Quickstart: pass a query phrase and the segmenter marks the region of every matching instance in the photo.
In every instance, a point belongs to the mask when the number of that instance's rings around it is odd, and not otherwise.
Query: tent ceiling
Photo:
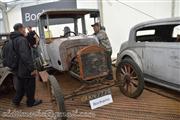
[[[0,0],[1,2],[6,3],[8,7],[10,7],[21,4],[32,3],[36,3],[37,4],[51,2],[58,1],[60,0]]]

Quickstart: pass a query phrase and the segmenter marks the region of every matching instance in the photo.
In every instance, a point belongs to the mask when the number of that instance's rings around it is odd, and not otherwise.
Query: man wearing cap
[[[108,80],[112,80],[113,79],[112,72],[112,68],[111,66],[112,62],[111,58],[112,52],[112,48],[108,37],[106,33],[102,28],[101,30],[101,25],[98,23],[94,23],[96,24],[90,25],[92,26],[94,30],[94,34],[97,38],[99,42],[100,47],[104,48],[106,51],[107,57],[108,57],[107,61],[108,63],[109,75],[107,77]]]
[[[14,49],[18,57],[18,66],[14,71],[18,79],[15,81],[17,82],[16,87],[16,92],[15,96],[12,101],[15,106],[19,106],[22,99],[25,94],[27,98],[27,106],[30,107],[35,106],[43,102],[41,101],[43,100],[35,100],[34,95],[35,97],[35,79],[36,71],[34,68],[33,60],[31,54],[30,46],[25,36],[26,36],[25,28],[22,23],[18,23],[14,25],[14,32],[11,32],[10,34],[10,38],[13,42]]]

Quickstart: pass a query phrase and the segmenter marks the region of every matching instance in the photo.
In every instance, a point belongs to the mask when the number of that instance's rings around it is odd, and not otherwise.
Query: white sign
[[[105,105],[109,104],[113,102],[112,95],[110,94],[105,96],[95,99],[89,101],[89,102],[92,110]]]
[[[38,17],[39,19],[40,14],[44,12],[46,10],[41,10],[43,11],[36,14],[28,13],[29,12],[25,13],[24,17],[25,15],[25,22],[33,21],[37,21]]]

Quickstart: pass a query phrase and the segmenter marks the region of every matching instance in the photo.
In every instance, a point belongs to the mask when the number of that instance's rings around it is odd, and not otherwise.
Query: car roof
[[[48,17],[51,18],[79,18],[87,14],[93,14],[99,16],[99,10],[95,9],[49,9],[51,10],[47,10],[40,14],[40,18],[46,18],[46,15],[50,16]]]
[[[140,23],[134,26],[132,29],[138,29],[136,28],[147,27],[145,26],[149,27],[152,26],[165,25],[176,24],[180,24],[180,17],[177,17],[173,18],[169,18],[161,19],[153,20],[145,22]]]

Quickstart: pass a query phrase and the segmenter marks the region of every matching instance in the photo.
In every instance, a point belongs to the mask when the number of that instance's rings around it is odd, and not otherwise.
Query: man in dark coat
[[[19,60],[18,63],[18,67],[15,71],[16,77],[17,75],[16,91],[15,97],[13,99],[13,104],[17,107],[20,103],[24,95],[26,95],[27,99],[27,106],[30,107],[35,106],[43,102],[41,101],[43,100],[35,100],[34,95],[35,97],[35,80],[36,70],[34,70],[34,66],[30,48],[29,44],[25,36],[26,35],[25,28],[21,23],[18,23],[14,25],[14,32],[11,32],[10,37],[11,40],[13,40],[15,50],[17,54]]]

